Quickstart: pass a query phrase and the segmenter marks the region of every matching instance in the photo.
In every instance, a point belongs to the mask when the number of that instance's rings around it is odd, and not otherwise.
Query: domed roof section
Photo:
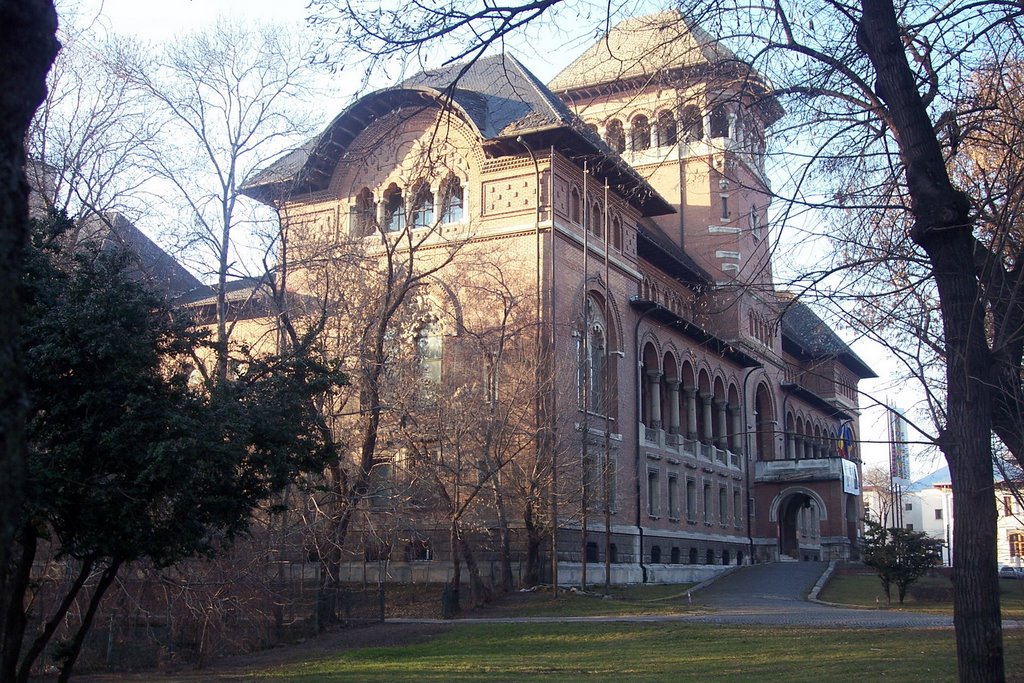
[[[482,143],[551,128],[573,128],[574,117],[564,104],[511,55],[497,54],[466,63],[462,63],[420,73],[393,87],[374,92],[361,98],[338,115],[322,133],[299,148],[284,155],[249,181],[242,191],[263,201],[282,191],[310,191],[325,187],[336,165],[358,134],[373,121],[394,112],[403,111],[409,112],[430,108],[446,109],[473,125]]]
[[[676,9],[624,20],[613,27],[607,35],[599,40],[551,81],[548,86],[556,92],[614,82],[636,77],[649,77],[658,73],[676,69],[712,64],[724,61],[736,60],[736,56],[701,28],[687,19]]]
[[[445,93],[469,115],[484,140],[523,133],[538,128],[570,124],[574,116],[561,101],[515,58],[507,54],[496,54],[481,58],[468,64],[461,63],[422,72],[401,83],[398,88],[425,88]]]

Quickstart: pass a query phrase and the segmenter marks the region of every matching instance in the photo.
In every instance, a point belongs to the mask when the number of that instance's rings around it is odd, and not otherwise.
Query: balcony
[[[758,461],[755,464],[754,483],[786,482],[784,483],[797,482],[843,480],[843,459],[838,457],[820,458],[792,460]]]
[[[639,426],[642,446],[649,449],[655,449],[667,455],[686,456],[712,464],[739,470],[743,465],[743,459],[741,455],[730,450],[721,448],[713,444],[709,444],[687,438],[681,434],[672,434],[663,429],[650,428],[640,422]]]

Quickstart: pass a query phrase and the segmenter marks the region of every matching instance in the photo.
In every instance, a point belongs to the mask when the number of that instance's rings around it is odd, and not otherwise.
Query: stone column
[[[732,410],[732,446],[731,450],[735,453],[742,453],[744,440],[743,437],[743,417],[741,414],[740,406],[731,406]]]
[[[691,440],[697,440],[698,436],[697,431],[697,416],[696,403],[697,389],[694,387],[685,388],[687,409],[687,438]]]
[[[680,381],[676,379],[667,380],[669,391],[669,432],[673,434],[678,434],[680,423]]]
[[[793,432],[785,431],[786,443],[786,457],[789,459],[796,459],[796,436]]]
[[[647,371],[649,380],[648,384],[650,391],[649,403],[650,425],[651,429],[660,429],[662,425],[661,420],[661,398],[660,394],[661,388],[660,384],[661,374],[657,369]]]
[[[718,447],[724,450],[728,447],[727,435],[728,429],[727,425],[726,402],[722,400],[715,400],[714,405],[717,431],[718,435],[715,442]]]
[[[703,412],[704,428],[704,432],[701,436],[702,442],[709,444],[713,443],[713,425],[712,402],[713,396],[710,394],[701,394]]]

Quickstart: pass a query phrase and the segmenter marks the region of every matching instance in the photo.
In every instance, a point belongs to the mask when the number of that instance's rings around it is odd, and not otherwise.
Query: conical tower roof
[[[735,55],[698,26],[687,19],[677,9],[644,16],[627,19],[619,23],[552,80],[549,87],[556,92],[604,84],[637,77],[642,78],[673,70],[712,64],[736,59]]]

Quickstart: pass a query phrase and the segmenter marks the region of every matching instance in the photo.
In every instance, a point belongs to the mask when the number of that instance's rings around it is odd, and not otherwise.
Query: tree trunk
[[[0,82],[0,241],[0,338],[0,614],[5,614],[10,597],[9,574],[24,496],[26,401],[17,344],[19,309],[18,293],[22,270],[22,249],[28,234],[28,187],[25,171],[24,141],[32,116],[46,95],[46,76],[60,46],[56,39],[57,17],[52,0],[0,0]]]
[[[534,504],[528,501],[524,510],[524,528],[526,536],[526,565],[524,573],[523,583],[528,587],[536,586],[540,583],[541,577],[540,569],[541,563],[541,556],[540,552],[543,542],[543,536],[536,522]]]
[[[451,599],[450,610],[452,614],[456,613],[460,610],[459,597],[459,592],[461,584],[461,567],[459,557],[458,532],[457,522],[453,519],[450,525],[449,543],[450,545],[450,553],[452,564],[452,577],[449,586],[452,598]]]
[[[13,567],[14,571],[9,577],[8,587],[10,594],[6,596],[5,608],[2,614],[3,622],[0,632],[2,636],[0,656],[0,681],[15,681],[21,649],[27,622],[27,615],[24,607],[26,594],[30,584],[31,572],[36,556],[38,537],[31,525],[26,525],[20,537],[21,553]]]
[[[58,678],[58,683],[66,683],[69,679],[75,663],[83,645],[85,637],[90,629],[97,610],[104,595],[114,580],[121,565],[121,561],[117,560],[104,571],[94,592],[80,626],[74,637],[68,650]]]
[[[498,486],[494,487],[494,495],[499,537],[500,559],[501,589],[505,594],[514,591],[514,578],[511,565],[511,535],[503,496]]]
[[[35,639],[20,663],[17,679],[18,683],[26,683],[29,679],[32,667],[64,619],[68,611],[78,596],[85,583],[91,575],[95,560],[91,558],[84,561],[81,566],[78,575],[72,585],[67,591],[60,605],[45,625],[43,630]]]
[[[954,510],[954,611],[960,681],[1002,681],[1004,676],[995,535],[996,516],[992,469],[991,436],[992,425],[991,368],[992,360],[985,336],[984,310],[974,269],[973,228],[968,199],[952,186],[935,132],[909,64],[892,0],[862,0],[863,13],[856,40],[875,68],[877,95],[884,101],[905,169],[914,221],[910,237],[928,253],[939,296],[945,344],[947,383],[947,423],[940,436],[940,444],[950,468]]]
[[[479,567],[476,561],[470,545],[460,530],[458,535],[458,539],[462,555],[464,559],[470,575],[470,596],[471,604],[474,608],[490,600],[489,590],[480,577]]]

